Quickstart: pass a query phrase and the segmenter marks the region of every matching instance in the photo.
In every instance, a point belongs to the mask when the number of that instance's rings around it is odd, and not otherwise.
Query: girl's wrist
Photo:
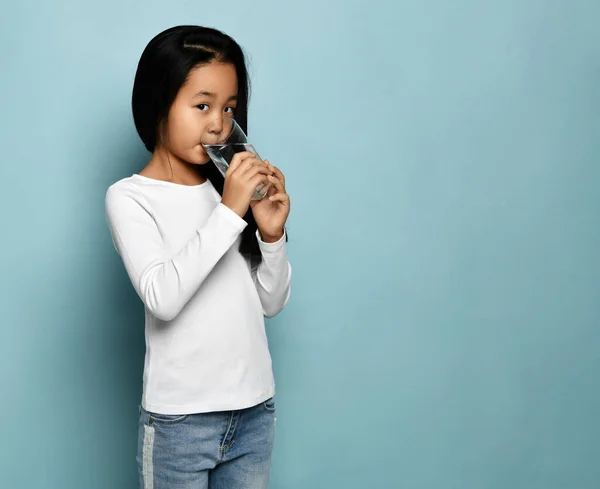
[[[262,241],[266,243],[274,243],[278,241],[283,237],[284,233],[283,227],[279,233],[269,234],[263,232],[259,230],[259,232],[261,236]]]

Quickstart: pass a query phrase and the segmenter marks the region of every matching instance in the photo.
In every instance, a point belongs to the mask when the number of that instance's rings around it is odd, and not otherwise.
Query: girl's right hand
[[[222,199],[222,204],[226,206],[243,218],[248,210],[253,193],[260,184],[269,184],[268,176],[273,174],[266,163],[250,152],[241,152],[235,154],[225,175],[225,180]]]

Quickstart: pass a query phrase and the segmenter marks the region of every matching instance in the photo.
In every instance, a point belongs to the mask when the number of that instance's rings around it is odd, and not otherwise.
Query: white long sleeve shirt
[[[257,232],[263,261],[256,267],[239,253],[240,234],[248,223],[221,203],[221,197],[209,181],[201,185],[187,186],[152,179],[136,174],[112,184],[106,195],[106,217],[114,243],[134,287],[145,306],[145,330],[146,350],[144,370],[142,406],[148,411],[166,414],[186,414],[241,409],[255,405],[274,395],[274,381],[263,317],[274,317],[286,306],[290,295],[291,268],[287,255],[285,237],[275,243],[264,243]]]

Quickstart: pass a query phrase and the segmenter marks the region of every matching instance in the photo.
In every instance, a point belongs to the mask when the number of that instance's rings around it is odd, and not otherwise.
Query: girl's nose
[[[208,127],[208,132],[215,135],[220,135],[223,131],[223,120],[220,118],[211,122]]]

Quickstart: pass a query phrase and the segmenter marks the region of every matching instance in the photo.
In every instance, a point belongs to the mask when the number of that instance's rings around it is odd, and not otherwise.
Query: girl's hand
[[[273,174],[273,170],[268,168],[267,163],[262,161],[250,152],[241,152],[234,155],[230,165],[225,175],[225,180],[222,198],[221,202],[243,218],[248,210],[251,198],[257,186],[262,183],[266,184],[270,181],[267,177]]]
[[[259,201],[251,201],[250,205],[260,233],[264,242],[276,242],[284,235],[284,226],[290,213],[290,199],[285,189],[285,178],[282,172],[265,160],[267,167],[273,174],[266,177],[271,186],[265,198]]]

